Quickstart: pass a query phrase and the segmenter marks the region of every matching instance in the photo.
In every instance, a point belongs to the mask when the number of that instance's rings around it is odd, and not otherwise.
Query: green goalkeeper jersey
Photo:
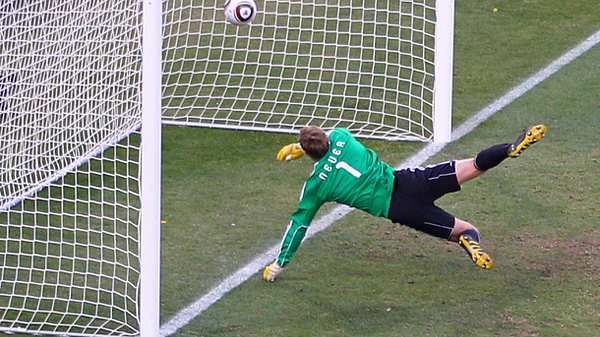
[[[324,157],[315,163],[313,171],[306,181],[302,190],[298,207],[290,218],[290,223],[283,239],[277,262],[280,266],[284,266],[291,260],[305,235],[307,229],[318,210],[326,202],[333,201],[354,207],[375,216],[387,217],[390,205],[394,182],[394,169],[384,162],[380,160],[374,151],[367,148],[357,141],[348,130],[339,128],[332,130],[329,134],[329,148]]]

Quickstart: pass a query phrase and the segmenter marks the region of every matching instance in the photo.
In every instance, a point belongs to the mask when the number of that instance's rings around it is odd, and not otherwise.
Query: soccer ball
[[[245,24],[249,24],[253,20],[256,15],[258,9],[257,4],[255,0],[226,0],[224,7],[224,11],[225,17],[228,22],[236,25]]]

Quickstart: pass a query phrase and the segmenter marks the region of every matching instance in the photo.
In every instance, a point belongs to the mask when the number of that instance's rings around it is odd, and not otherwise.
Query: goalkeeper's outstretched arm
[[[301,243],[309,226],[298,224],[292,220],[288,226],[281,245],[279,253],[275,261],[265,268],[263,272],[263,279],[269,282],[273,282],[282,271],[285,266],[290,262]]]
[[[277,264],[282,267],[285,267],[292,259],[300,245],[306,233],[308,226],[297,223],[291,220],[290,223],[283,238],[281,246],[280,251],[276,260]]]
[[[305,183],[302,191],[298,208],[292,215],[281,245],[280,251],[276,260],[264,269],[262,277],[266,281],[273,282],[291,260],[302,241],[311,222],[318,210],[324,202],[328,201],[327,197],[319,194],[319,187],[322,179],[319,176],[311,174]],[[320,160],[327,152],[329,147],[329,138],[323,130],[317,127],[306,127],[301,130],[299,138],[300,143],[289,144],[281,148],[277,155],[277,160],[291,160],[300,158],[306,153],[310,158],[316,161]]]
[[[292,215],[288,226],[283,238],[277,259],[263,270],[263,280],[273,282],[282,271],[285,266],[291,261],[300,245],[312,220],[320,207],[324,203],[317,195],[311,183],[307,182],[304,187],[301,196],[298,209]]]

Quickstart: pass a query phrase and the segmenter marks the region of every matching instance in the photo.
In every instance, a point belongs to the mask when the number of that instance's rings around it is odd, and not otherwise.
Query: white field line
[[[478,112],[453,131],[452,136],[452,141],[456,141],[473,130],[478,126],[497,112],[523,95],[540,83],[600,42],[600,29],[581,43],[565,53],[549,65],[533,75]],[[280,243],[271,247],[231,275],[222,281],[207,293],[182,310],[170,320],[163,325],[160,330],[160,336],[168,336],[174,333],[179,329],[183,327],[230,291],[237,287],[258,272],[266,265],[274,260],[278,252]],[[347,206],[339,205],[313,222],[306,235],[305,240],[327,228],[333,223],[350,213],[354,209]],[[440,144],[430,143],[421,150],[399,164],[396,168],[411,167],[420,165],[441,151],[448,144]]]

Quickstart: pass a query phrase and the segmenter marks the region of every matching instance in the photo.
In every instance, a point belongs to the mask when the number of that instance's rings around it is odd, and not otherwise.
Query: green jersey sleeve
[[[298,207],[289,219],[291,219],[283,239],[277,261],[280,266],[284,266],[289,263],[302,241],[312,220],[324,201],[320,199],[317,193],[318,186],[313,179],[309,178],[305,183],[302,190]]]

